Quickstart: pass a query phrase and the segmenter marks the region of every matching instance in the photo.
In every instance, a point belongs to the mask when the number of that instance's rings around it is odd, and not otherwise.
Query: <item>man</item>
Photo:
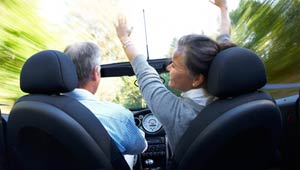
[[[144,133],[138,129],[135,124],[133,114],[127,109],[126,109],[120,105],[114,103],[99,101],[95,95],[96,92],[101,79],[100,66],[101,56],[99,47],[95,44],[91,42],[80,42],[68,46],[64,51],[72,60],[75,65],[78,77],[78,87],[71,92],[65,94],[79,101],[95,114],[95,115],[103,125],[123,155],[128,154],[132,155],[140,153],[147,149],[147,143],[144,137]],[[133,162],[125,158],[131,167],[132,167]]]

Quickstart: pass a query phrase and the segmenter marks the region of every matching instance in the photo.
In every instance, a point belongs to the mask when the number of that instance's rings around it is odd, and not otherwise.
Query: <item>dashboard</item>
[[[153,134],[157,133],[162,127],[162,125],[154,115],[151,112],[145,115],[139,115],[139,117],[135,118],[136,125],[140,128],[146,133]]]
[[[143,153],[139,154],[138,159],[134,167],[134,170],[165,170],[166,168],[167,162],[169,155],[169,151],[170,153],[167,143],[168,143],[166,135],[162,125],[159,121],[149,109],[142,109],[144,110],[133,111],[134,115],[135,122],[138,127],[145,132],[145,137],[148,143],[148,149]]]

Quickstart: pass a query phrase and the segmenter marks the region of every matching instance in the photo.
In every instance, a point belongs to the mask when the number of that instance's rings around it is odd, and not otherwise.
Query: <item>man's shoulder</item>
[[[102,104],[98,106],[101,107],[105,108],[106,111],[111,115],[117,115],[115,116],[120,117],[120,115],[126,116],[127,117],[133,114],[132,113],[132,112],[123,106],[117,103],[104,101],[100,101],[98,102]]]
[[[101,103],[108,106],[112,106],[117,109],[120,109],[129,110],[120,104],[112,102],[106,101],[100,101]]]

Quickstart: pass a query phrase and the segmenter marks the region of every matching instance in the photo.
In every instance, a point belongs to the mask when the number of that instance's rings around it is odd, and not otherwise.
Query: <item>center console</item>
[[[140,159],[139,159],[141,167],[144,170],[164,170],[166,169],[167,157],[168,159],[167,141],[165,136],[160,136],[154,137],[148,136],[146,138],[148,142],[148,148],[144,153],[140,154]]]
[[[147,109],[143,110],[141,110],[133,115],[135,115],[135,122],[138,128],[139,127],[143,132],[144,130],[146,141],[147,139],[148,146],[147,150],[139,155],[136,164],[135,162],[134,170],[166,170],[168,160],[170,151],[169,150],[167,138],[164,130],[162,125],[154,115]]]

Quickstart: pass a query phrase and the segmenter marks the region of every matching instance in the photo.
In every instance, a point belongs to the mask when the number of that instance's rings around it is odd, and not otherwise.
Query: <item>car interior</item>
[[[244,0],[167,1],[89,0],[63,0],[59,1],[47,0],[28,1],[24,0],[7,0],[0,2],[1,15],[0,22],[0,170],[58,170],[62,169],[107,170],[229,170],[300,170],[300,64],[299,60],[300,46],[300,0]],[[238,45],[221,52],[215,57],[211,65],[206,83],[207,91],[217,98],[205,107],[191,123],[173,151],[170,147],[164,126],[149,108],[140,91],[134,71],[124,52],[124,44],[120,42],[115,28],[119,12],[128,16],[128,25],[130,38],[149,63],[158,72],[164,86],[177,96],[181,96],[181,92],[171,88],[169,83],[172,78],[166,68],[176,49],[180,36],[188,34],[204,34],[217,41],[223,38]],[[117,103],[132,112],[136,126],[145,133],[148,147],[143,153],[135,155],[133,167],[129,166],[121,153],[97,117],[81,103],[65,95],[77,86],[77,77],[73,62],[60,50],[74,41],[90,41],[98,45],[101,50],[101,82],[95,95],[101,101]],[[224,26],[230,29],[223,30]]]
[[[262,169],[270,170],[285,169],[289,170],[297,167],[299,134],[299,94],[274,100],[271,95],[264,91],[266,80],[266,75],[264,65],[258,56],[253,52],[245,48],[233,47],[222,52],[215,58],[211,66],[207,83],[209,92],[218,97],[214,102],[207,106],[192,123],[178,144],[174,153],[170,151],[167,138],[162,125],[148,108],[131,109],[134,115],[136,125],[145,132],[148,144],[148,148],[145,152],[138,155],[134,166],[134,170],[165,169]],[[77,83],[77,79],[75,69],[72,63],[63,53],[53,50],[45,50],[34,55],[27,60],[22,69],[20,78],[21,88],[24,92],[28,93],[17,100],[9,114],[2,114],[0,124],[0,160],[1,169],[118,169],[130,169],[122,156],[101,124],[91,112],[78,102],[61,94],[73,90]],[[128,62],[104,65],[101,71],[102,77],[134,76],[133,70]],[[149,62],[160,74],[165,72],[168,59],[149,60]]]
[[[299,148],[297,144],[298,140],[299,95],[274,100],[271,95],[265,92],[266,76],[263,63],[257,55],[248,49],[238,47],[234,47],[220,53],[213,62],[209,72],[208,91],[219,98],[207,106],[191,124],[179,143],[174,153],[170,151],[167,138],[162,125],[148,108],[132,109],[136,125],[145,132],[148,148],[145,152],[138,155],[134,166],[134,170],[167,169],[262,169],[268,170],[287,169],[294,169],[299,158],[297,154]],[[123,169],[130,169],[122,156],[101,124],[93,114],[81,104],[61,94],[70,91],[75,88],[77,80],[75,69],[69,58],[57,51],[51,50],[45,50],[34,55],[27,60],[22,69],[20,81],[22,91],[29,93],[17,100],[10,113],[1,115],[0,130],[0,153],[1,169]],[[101,73],[104,77],[128,75],[134,75],[129,62],[108,65],[103,65]],[[148,61],[159,73],[166,72],[167,58]],[[47,65],[43,64],[47,59]]]

